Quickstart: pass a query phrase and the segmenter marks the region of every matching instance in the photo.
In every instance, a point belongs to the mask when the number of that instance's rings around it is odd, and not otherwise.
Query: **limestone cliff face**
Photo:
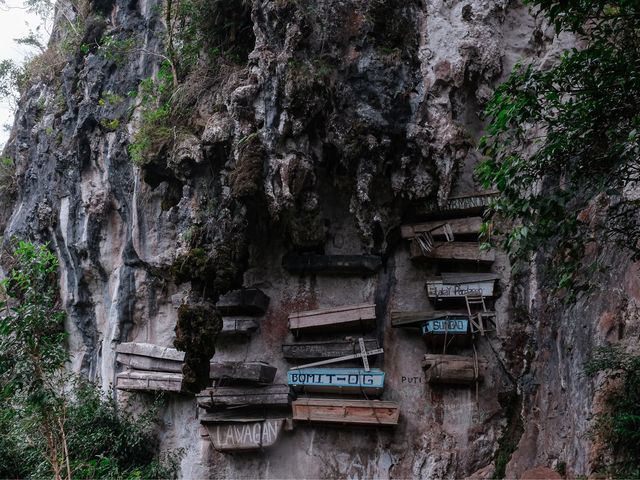
[[[557,51],[552,37],[518,4],[504,0],[433,1],[242,1],[242,41],[253,45],[245,63],[222,62],[214,75],[193,75],[184,82],[192,113],[183,130],[144,167],[133,166],[127,148],[140,122],[140,81],[157,73],[165,35],[161,2],[154,0],[95,2],[87,24],[86,49],[66,56],[61,72],[35,79],[22,98],[6,153],[17,165],[18,190],[5,211],[5,241],[16,235],[50,243],[61,260],[61,292],[67,312],[74,367],[109,388],[120,368],[113,349],[118,342],[137,341],[173,347],[180,304],[211,307],[222,293],[237,287],[260,287],[272,300],[258,332],[248,341],[217,340],[216,360],[265,360],[279,368],[277,382],[285,382],[287,366],[279,346],[290,338],[286,317],[293,311],[375,301],[377,318],[376,335],[386,352],[379,364],[388,375],[384,398],[400,402],[402,423],[394,430],[295,427],[269,451],[234,455],[217,453],[201,432],[193,396],[168,396],[163,414],[162,441],[165,448],[184,448],[183,478],[454,478],[491,476],[497,459],[518,445],[506,473],[516,477],[528,468],[566,462],[570,473],[589,474],[596,461],[587,438],[595,388],[582,374],[582,364],[593,345],[616,333],[614,310],[627,312],[633,302],[616,303],[610,294],[589,298],[569,310],[553,309],[553,301],[542,293],[535,267],[528,276],[512,279],[507,259],[500,255],[492,269],[501,275],[496,331],[478,343],[478,353],[489,361],[487,379],[478,389],[428,387],[420,366],[425,344],[416,334],[390,328],[389,311],[429,309],[423,282],[436,266],[413,264],[397,230],[416,203],[473,192],[474,143],[483,127],[478,115],[496,83],[520,56],[545,58]],[[289,274],[281,266],[282,256],[289,251],[343,254],[382,254],[385,266],[376,276],[350,278]],[[178,336],[196,366],[203,351],[190,351],[202,335],[196,322],[179,327]],[[109,55],[97,47],[103,38],[134,42],[124,53]],[[621,292],[636,299],[636,277],[630,272]],[[619,274],[602,283],[616,289]],[[637,328],[628,313],[629,330]]]

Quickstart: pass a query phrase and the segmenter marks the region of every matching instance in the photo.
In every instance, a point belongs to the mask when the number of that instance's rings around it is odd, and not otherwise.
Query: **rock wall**
[[[424,288],[425,278],[439,270],[438,264],[410,262],[408,245],[399,238],[399,224],[411,219],[414,205],[476,191],[471,173],[478,156],[472,146],[483,128],[478,114],[497,83],[520,57],[553,58],[562,44],[519,4],[502,0],[251,1],[243,40],[256,38],[246,63],[221,61],[213,75],[197,69],[183,84],[193,112],[182,135],[144,167],[133,166],[127,148],[140,124],[140,81],[157,73],[165,35],[160,2],[115,0],[93,4],[85,21],[89,48],[68,54],[61,70],[40,75],[23,93],[6,154],[16,160],[19,193],[6,206],[5,242],[15,235],[50,243],[61,260],[61,293],[68,315],[73,367],[111,389],[121,366],[115,362],[115,345],[128,340],[173,347],[180,304],[214,305],[219,295],[239,286],[260,288],[272,299],[258,330],[249,340],[217,340],[215,360],[262,360],[278,367],[277,383],[285,382],[288,365],[281,356],[281,343],[294,340],[286,325],[290,312],[364,302],[377,303],[375,333],[385,352],[376,364],[387,373],[384,399],[400,402],[401,422],[395,430],[298,426],[271,449],[255,453],[225,454],[215,451],[201,428],[193,395],[168,395],[163,412],[162,447],[184,449],[181,476],[189,478],[490,478],[499,459],[516,448],[506,474],[515,478],[528,468],[566,463],[571,474],[588,475],[598,460],[587,438],[595,385],[580,374],[592,346],[616,333],[617,320],[605,312],[628,312],[634,301],[618,305],[606,292],[565,310],[545,293],[535,263],[528,274],[512,277],[508,260],[500,253],[492,268],[500,276],[501,295],[496,302],[497,330],[477,342],[478,354],[489,362],[486,378],[478,389],[428,386],[419,362],[427,348],[415,332],[390,328],[390,310],[431,310]],[[291,251],[336,254],[381,254],[385,266],[374,276],[290,275],[280,265],[283,255]],[[94,47],[106,38],[134,41],[121,58]],[[630,272],[621,291],[637,299],[637,278]],[[604,284],[616,288],[624,262]],[[145,404],[145,395],[113,391]],[[625,313],[630,331],[638,327]],[[200,330],[185,333],[198,338]]]

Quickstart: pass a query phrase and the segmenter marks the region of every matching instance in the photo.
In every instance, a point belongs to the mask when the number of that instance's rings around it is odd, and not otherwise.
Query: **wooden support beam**
[[[482,223],[482,217],[467,217],[469,218],[447,219],[404,225],[401,226],[401,235],[403,239],[413,239],[417,234],[424,233],[429,233],[433,236],[445,236],[444,225],[449,225],[454,235],[459,234],[479,234]]]
[[[480,250],[480,243],[472,242],[434,242],[433,247],[426,255],[421,249],[415,239],[410,242],[410,257],[413,259],[422,259],[426,258],[430,259],[443,260],[470,261],[486,263],[491,263],[495,261],[495,250],[491,249],[487,250]]]
[[[340,425],[381,426],[397,426],[399,418],[399,404],[394,402],[371,400],[354,400],[307,398],[302,398],[292,402],[293,416],[294,421]]]
[[[216,305],[217,310],[224,315],[253,315],[257,316],[262,315],[266,312],[269,302],[269,297],[260,290],[256,288],[243,289],[231,291],[221,296]]]
[[[210,378],[214,380],[220,385],[225,385],[239,383],[255,383],[266,384],[273,383],[277,370],[277,368],[262,362],[225,362],[221,363],[210,363]]]
[[[288,254],[283,257],[282,264],[284,269],[293,273],[313,273],[331,275],[372,275],[382,266],[381,256],[371,255],[318,255],[312,254],[306,255]]]
[[[376,315],[375,314],[375,304],[358,304],[339,307],[321,309],[317,310],[293,313],[289,315],[289,328],[293,331],[317,331],[362,330],[368,330],[375,326]]]

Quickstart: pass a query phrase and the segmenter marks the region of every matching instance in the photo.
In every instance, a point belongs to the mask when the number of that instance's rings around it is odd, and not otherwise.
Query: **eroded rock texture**
[[[378,315],[376,334],[386,351],[381,364],[388,376],[385,398],[401,402],[401,424],[391,431],[301,427],[286,434],[271,451],[234,455],[216,453],[200,431],[193,397],[168,397],[164,412],[163,447],[184,449],[183,478],[434,478],[491,477],[497,459],[517,446],[506,473],[513,477],[530,468],[566,462],[571,473],[588,475],[596,461],[586,438],[595,387],[581,375],[583,361],[594,344],[620,330],[604,311],[623,309],[603,301],[603,317],[583,316],[589,301],[555,316],[542,312],[554,300],[541,296],[535,275],[512,281],[507,259],[500,255],[493,270],[501,274],[497,332],[478,343],[478,352],[490,362],[487,377],[479,389],[427,387],[419,364],[426,347],[416,334],[390,328],[389,311],[431,309],[424,293],[424,277],[436,273],[435,266],[410,263],[407,246],[399,241],[398,227],[415,203],[475,191],[471,171],[477,157],[473,147],[482,128],[478,114],[495,85],[520,56],[546,58],[555,52],[551,34],[535,21],[522,6],[503,0],[444,1],[440,0],[287,0],[247,2],[237,30],[249,52],[246,61],[221,63],[213,70],[195,70],[180,91],[192,114],[166,143],[154,146],[153,161],[142,168],[132,165],[127,148],[140,122],[139,82],[157,72],[165,38],[161,2],[116,0],[92,7],[89,46],[103,38],[133,39],[134,46],[118,57],[93,47],[68,57],[60,73],[33,83],[23,95],[6,154],[16,159],[18,187],[5,228],[5,241],[16,235],[50,243],[61,259],[61,285],[75,367],[109,388],[119,368],[114,359],[114,344],[127,340],[186,349],[190,387],[198,391],[221,320],[214,307],[219,295],[239,286],[259,287],[272,298],[258,331],[249,341],[218,340],[215,355],[218,360],[263,360],[279,367],[277,382],[285,382],[286,368],[279,346],[290,339],[286,317],[292,311],[376,301]],[[290,275],[281,268],[281,257],[289,251],[340,254],[382,254],[385,266],[376,276],[347,278]]]

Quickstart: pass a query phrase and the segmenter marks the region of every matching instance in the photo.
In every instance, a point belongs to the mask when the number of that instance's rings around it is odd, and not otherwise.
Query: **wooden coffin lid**
[[[164,347],[147,343],[127,342],[125,343],[121,343],[116,346],[116,353],[123,353],[167,360],[171,360],[180,362],[184,361],[185,352],[181,352],[174,348]]]

